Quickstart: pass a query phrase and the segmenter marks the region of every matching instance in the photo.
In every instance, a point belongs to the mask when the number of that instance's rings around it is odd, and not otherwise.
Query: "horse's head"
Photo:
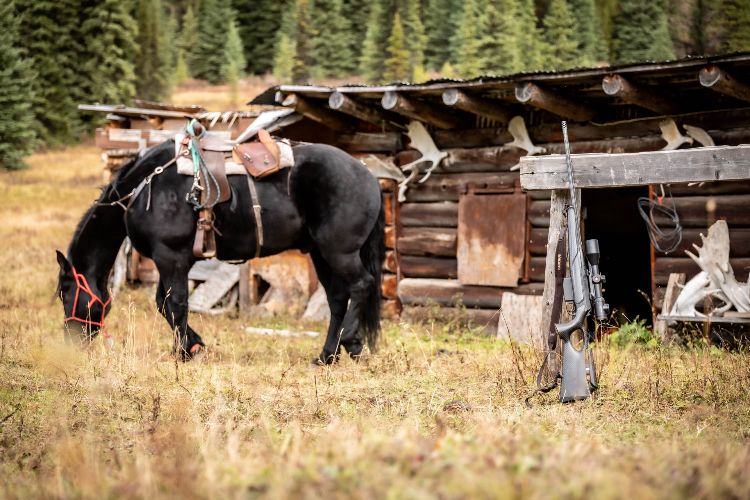
[[[64,319],[66,331],[70,333],[77,332],[81,333],[84,338],[91,339],[96,336],[103,326],[105,317],[110,307],[111,297],[105,286],[100,285],[93,276],[89,276],[76,270],[72,263],[59,251],[57,251],[57,259],[60,267],[57,293],[62,301],[64,309]]]

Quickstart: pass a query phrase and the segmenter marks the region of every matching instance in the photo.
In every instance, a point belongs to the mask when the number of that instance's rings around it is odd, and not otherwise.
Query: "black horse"
[[[272,255],[288,249],[299,249],[310,254],[319,279],[327,295],[331,316],[325,344],[316,362],[331,363],[337,361],[342,345],[352,357],[360,356],[365,342],[374,349],[380,326],[380,274],[384,256],[382,195],[377,180],[361,162],[336,147],[319,144],[305,144],[293,147],[295,165],[255,182],[262,210],[261,220],[265,233],[260,256]],[[174,350],[187,361],[204,346],[202,339],[188,324],[188,272],[196,259],[192,252],[197,220],[196,212],[185,200],[194,179],[178,173],[174,165],[175,141],[166,141],[124,166],[79,223],[66,256],[57,251],[60,268],[58,290],[64,306],[66,332],[75,324],[80,325],[82,334],[91,339],[98,333],[109,310],[111,297],[106,285],[120,246],[127,234],[136,250],[155,261],[160,277],[156,295],[157,306],[175,333]],[[256,253],[256,227],[252,213],[250,190],[244,175],[229,176],[232,199],[214,206],[217,257],[222,260],[248,260]],[[140,186],[139,193],[123,203],[116,203]]]

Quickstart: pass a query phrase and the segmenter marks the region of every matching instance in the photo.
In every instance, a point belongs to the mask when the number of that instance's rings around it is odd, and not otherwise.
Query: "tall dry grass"
[[[599,349],[602,387],[595,399],[569,406],[558,405],[553,394],[536,399],[531,409],[524,405],[539,358],[533,350],[512,348],[503,341],[484,338],[450,325],[386,324],[381,351],[357,365],[347,359],[334,368],[310,368],[309,360],[319,350],[322,339],[257,337],[242,333],[250,319],[192,316],[192,322],[207,342],[207,355],[198,363],[178,364],[169,355],[170,331],[153,306],[153,289],[125,289],[117,298],[108,322],[109,336],[84,347],[65,345],[61,329],[62,309],[53,299],[56,276],[55,248],[64,249],[79,217],[98,193],[99,152],[84,146],[30,157],[30,170],[0,175],[0,421],[0,496],[4,498],[203,497],[335,498],[598,497],[749,497],[750,487],[744,476],[750,459],[750,356],[743,350],[728,352],[715,349]],[[294,327],[323,327],[286,322]]]

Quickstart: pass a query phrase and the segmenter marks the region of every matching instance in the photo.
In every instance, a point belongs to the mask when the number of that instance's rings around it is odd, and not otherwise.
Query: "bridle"
[[[67,317],[64,321],[76,321],[83,324],[97,327],[103,330],[104,324],[104,319],[107,306],[112,301],[111,293],[108,299],[104,301],[97,295],[93,291],[89,285],[86,277],[82,274],[77,272],[75,268],[71,266],[73,274],[77,287],[71,316]],[[77,306],[81,290],[89,295],[90,299],[87,305],[89,311],[93,303],[98,302],[102,305],[102,313],[99,321],[95,321],[89,318],[81,318],[76,316]]]

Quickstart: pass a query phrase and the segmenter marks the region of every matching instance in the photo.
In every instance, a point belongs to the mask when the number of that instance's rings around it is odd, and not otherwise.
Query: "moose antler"
[[[420,158],[401,167],[402,171],[410,173],[405,180],[399,183],[398,202],[405,202],[405,193],[408,186],[419,174],[419,165],[428,163],[432,163],[427,169],[422,178],[417,182],[422,183],[429,178],[432,172],[447,155],[447,153],[439,150],[431,137],[420,121],[411,121],[408,125],[408,130],[407,134],[410,140],[411,147],[423,154]]]
[[[703,246],[692,245],[697,250],[697,255],[686,250],[687,255],[691,257],[702,270],[684,286],[683,290],[677,298],[670,314],[676,316],[706,316],[696,311],[696,304],[703,303],[704,299],[710,297],[719,299],[724,304],[707,312],[708,315],[725,312],[733,307],[740,312],[750,312],[750,282],[746,284],[739,283],[729,262],[729,251],[730,245],[728,227],[725,220],[719,220],[708,229],[708,236],[701,235]]]

